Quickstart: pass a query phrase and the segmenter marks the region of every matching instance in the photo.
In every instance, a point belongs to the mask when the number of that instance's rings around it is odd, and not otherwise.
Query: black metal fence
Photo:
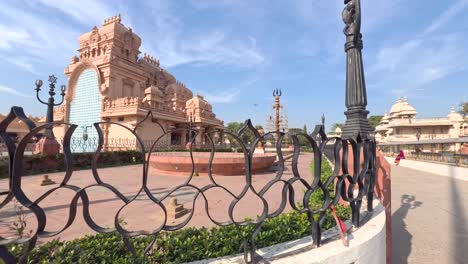
[[[343,131],[345,139],[335,138],[327,138],[323,125],[318,125],[311,135],[297,134],[289,135],[293,148],[291,163],[292,177],[284,178],[285,163],[281,146],[285,138],[285,134],[275,135],[278,164],[275,175],[267,184],[260,188],[254,188],[252,176],[252,160],[257,145],[271,137],[271,132],[261,136],[248,119],[238,133],[223,132],[235,141],[243,154],[245,171],[242,191],[236,195],[230,188],[218,183],[211,174],[214,154],[218,150],[209,131],[206,135],[210,154],[208,175],[210,183],[200,188],[193,184],[194,170],[182,185],[174,187],[161,197],[155,197],[148,187],[149,155],[159,149],[157,145],[168,132],[154,140],[154,144],[146,145],[138,135],[137,130],[141,122],[132,129],[115,122],[97,122],[94,126],[98,134],[97,141],[90,144],[97,144],[91,168],[95,183],[85,187],[80,187],[70,183],[73,171],[73,146],[81,147],[89,142],[73,142],[72,135],[77,126],[72,124],[50,123],[37,127],[26,116],[21,107],[13,107],[10,113],[0,124],[0,136],[4,142],[9,159],[9,181],[7,194],[1,197],[0,210],[15,200],[34,214],[38,224],[37,229],[32,232],[30,236],[21,238],[0,238],[0,257],[5,263],[25,262],[29,253],[35,246],[38,238],[55,236],[67,229],[75,222],[79,205],[83,208],[83,219],[92,230],[101,233],[117,231],[121,235],[127,249],[137,259],[135,248],[131,242],[130,237],[141,236],[155,236],[145,253],[155,244],[157,234],[181,229],[187,226],[194,215],[194,209],[190,212],[184,221],[178,224],[172,224],[167,221],[168,215],[164,202],[174,193],[186,187],[195,190],[194,203],[197,198],[203,199],[205,212],[213,224],[220,226],[233,225],[240,231],[241,227],[249,226],[253,227],[252,235],[244,239],[244,258],[246,262],[257,262],[260,258],[256,251],[256,239],[266,220],[277,217],[286,210],[287,206],[300,213],[306,214],[311,226],[311,235],[315,245],[321,246],[321,232],[326,212],[343,199],[352,209],[352,222],[357,228],[362,224],[360,213],[363,200],[367,199],[367,212],[372,212],[374,193],[376,150],[375,142],[368,135],[371,130],[367,120],[367,101],[362,54],[363,42],[360,30],[361,22],[361,0],[345,0],[342,18],[345,25],[344,32],[346,39],[345,48],[347,65],[346,70],[346,121]],[[27,146],[35,136],[46,128],[50,130],[54,125],[65,125],[70,126],[63,137],[62,148],[67,169],[63,180],[58,187],[54,187],[34,200],[24,192],[22,182],[23,160]],[[104,149],[104,137],[100,128],[100,124],[110,124],[122,127],[134,136],[144,161],[141,174],[142,180],[141,187],[135,196],[128,198],[109,182],[101,179],[96,163],[100,154]],[[143,193],[156,205],[163,209],[164,223],[152,232],[128,231],[119,220],[119,212]],[[108,228],[98,225],[89,212],[90,208],[89,188],[98,186],[104,188],[116,195],[124,204],[114,216],[114,227]],[[69,216],[62,230],[50,233],[46,229],[46,224],[51,212],[43,208],[40,202],[62,189],[73,191],[75,196],[69,204]],[[205,194],[214,188],[221,188],[230,198],[227,213],[228,222],[220,222],[211,217],[208,208],[210,203]],[[235,220],[234,211],[237,204],[249,193],[253,193],[258,199],[263,209],[256,219]],[[313,153],[313,177],[305,175],[298,170],[298,162],[301,154],[300,137],[304,137]],[[6,133],[8,127],[14,119],[19,119],[27,125],[30,132],[15,144]],[[334,147],[327,149],[327,153],[334,165],[332,175],[325,180],[321,179],[323,156],[328,142]],[[278,185],[283,186],[276,196],[281,198],[279,208],[270,213],[266,194]],[[320,208],[309,207],[311,195],[317,192],[323,192],[323,202]],[[11,244],[26,243],[22,256],[17,260],[11,251]],[[242,140],[247,133],[255,135],[252,143],[246,143]],[[193,145],[190,145],[190,155],[194,166]],[[295,191],[294,185],[301,185],[301,191]],[[149,122],[150,112],[142,122]],[[297,199],[303,202],[301,207],[296,204]],[[170,131],[176,133],[187,128]]]
[[[1,198],[0,209],[15,200],[33,212],[38,224],[37,229],[27,238],[1,238],[0,243],[0,256],[6,263],[25,262],[28,254],[35,246],[38,238],[58,235],[73,224],[78,213],[79,202],[83,208],[83,217],[87,225],[97,232],[109,232],[116,231],[121,234],[128,251],[136,254],[129,237],[153,235],[163,231],[172,231],[184,228],[191,221],[194,211],[190,212],[186,220],[179,224],[173,225],[166,221],[156,230],[150,233],[128,231],[118,222],[119,214],[114,215],[116,225],[112,228],[100,227],[89,213],[90,201],[87,193],[89,188],[98,186],[106,188],[122,200],[125,206],[132,202],[140,193],[144,193],[156,204],[163,208],[164,220],[168,218],[167,211],[163,202],[173,193],[188,187],[196,190],[195,198],[205,199],[205,212],[213,223],[220,226],[234,225],[238,228],[249,225],[254,227],[253,235],[244,241],[245,250],[244,255],[246,262],[256,262],[260,258],[256,252],[256,237],[259,233],[265,220],[276,217],[285,211],[287,205],[299,212],[306,214],[312,227],[311,233],[314,243],[320,247],[322,225],[326,212],[342,199],[348,202],[352,210],[352,223],[358,228],[361,224],[360,214],[362,199],[367,198],[367,211],[372,212],[375,175],[375,144],[373,140],[359,136],[353,139],[343,140],[336,138],[327,138],[322,125],[318,125],[312,135],[296,134],[291,136],[294,148],[292,160],[292,177],[288,179],[283,178],[284,162],[281,145],[285,135],[281,134],[277,141],[278,168],[275,177],[259,190],[252,185],[252,159],[256,146],[272,133],[261,136],[248,119],[237,134],[226,132],[232,138],[237,139],[245,160],[244,186],[240,194],[234,194],[230,189],[217,183],[210,172],[209,176],[210,184],[202,187],[197,187],[191,183],[194,173],[188,176],[188,181],[171,189],[168,194],[159,199],[152,194],[147,185],[149,157],[143,163],[142,184],[138,194],[129,199],[109,182],[105,182],[100,178],[96,162],[97,158],[93,158],[92,172],[96,182],[84,188],[69,184],[72,174],[73,158],[71,148],[72,143],[71,136],[77,125],[70,124],[63,140],[63,150],[67,169],[63,182],[33,200],[22,190],[22,161],[26,147],[31,138],[45,128],[64,123],[53,123],[37,127],[30,121],[19,107],[13,107],[5,120],[0,123],[0,136],[6,144],[10,160],[9,181],[9,193]],[[61,189],[72,190],[75,194],[69,205],[70,214],[63,229],[55,233],[51,233],[46,230],[46,222],[52,212],[44,210],[39,202]],[[209,201],[204,194],[213,188],[222,188],[231,198],[227,216],[230,220],[224,223],[219,222],[212,218],[208,210]],[[261,201],[264,210],[255,220],[236,221],[234,215],[234,207],[249,191],[253,192]],[[301,149],[298,137],[304,137],[313,151],[313,159],[314,167],[313,176],[301,174],[297,167]],[[99,135],[95,157],[99,156],[103,146],[102,132],[99,124],[106,123],[124,127],[136,137],[142,157],[146,157],[157,150],[157,141],[148,149],[139,138],[137,131],[140,123],[133,129],[111,122],[95,123]],[[29,125],[30,132],[15,145],[6,134],[7,127],[16,117]],[[324,183],[321,179],[321,165],[326,144],[333,142],[334,172]],[[269,211],[267,199],[264,195],[276,184],[282,184],[281,192],[276,195],[281,196],[281,206],[273,212]],[[324,194],[323,207],[316,209],[310,208],[309,201],[311,194],[321,190]],[[27,243],[21,258],[17,261],[9,250],[11,245],[17,243]],[[249,146],[242,142],[241,137],[248,130],[255,135],[255,140]],[[210,147],[210,156],[214,157],[216,150],[211,136],[208,132],[207,137]],[[354,167],[348,168],[349,152],[352,152]],[[299,182],[305,191],[298,191],[292,187]],[[304,206],[300,207],[294,201],[301,200]],[[212,166],[213,158],[208,166]],[[152,122],[146,119],[142,122]]]
[[[442,163],[459,166],[468,166],[468,154],[461,154],[447,151],[438,153],[434,152],[418,152],[414,151],[405,153],[405,158],[413,160],[422,161]],[[396,157],[399,153],[388,152],[384,152],[384,155],[387,156]]]

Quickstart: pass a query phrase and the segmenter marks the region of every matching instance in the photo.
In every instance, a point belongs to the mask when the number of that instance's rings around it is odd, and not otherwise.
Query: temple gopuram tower
[[[79,55],[73,57],[64,72],[69,78],[68,88],[64,106],[56,109],[54,115],[55,121],[63,121],[78,125],[72,137],[79,137],[86,131],[89,137],[97,137],[97,132],[92,126],[94,122],[107,121],[114,121],[132,127],[142,120],[150,109],[167,132],[176,128],[187,127],[190,120],[194,121],[193,126],[206,131],[212,129],[223,129],[224,125],[212,111],[212,106],[201,97],[193,95],[192,91],[161,66],[159,60],[148,54],[140,55],[141,38],[130,28],[124,27],[120,15],[106,19],[101,27],[93,27],[91,32],[85,33],[79,37]],[[146,121],[137,131],[140,137],[145,140],[156,139],[162,132],[158,125]],[[188,132],[168,133],[166,140],[167,144],[185,144],[188,138]],[[106,139],[126,137],[110,127],[102,127]],[[53,130],[57,137],[63,136],[64,131]],[[190,101],[196,102],[203,101],[197,104],[186,104]],[[189,107],[190,111],[185,110]]]

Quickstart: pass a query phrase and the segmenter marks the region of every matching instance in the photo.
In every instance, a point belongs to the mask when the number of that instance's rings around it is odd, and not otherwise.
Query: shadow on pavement
[[[451,210],[453,213],[451,216],[451,230],[448,232],[451,243],[450,247],[453,253],[452,255],[453,259],[452,259],[451,263],[466,263],[468,260],[468,223],[465,217],[465,209],[463,205],[462,198],[459,193],[457,186],[457,182],[455,173],[454,169],[451,165],[449,168],[450,186],[450,201]]]
[[[421,206],[422,202],[416,200],[414,195],[405,194],[401,196],[401,206],[393,213],[392,218],[392,263],[397,264],[408,263],[408,258],[411,252],[412,246],[411,239],[412,241],[412,235],[408,232],[407,227],[405,221],[404,221],[410,209],[414,209]]]

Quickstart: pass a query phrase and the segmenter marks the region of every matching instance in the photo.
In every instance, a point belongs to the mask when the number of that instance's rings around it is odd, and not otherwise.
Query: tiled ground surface
[[[143,191],[135,200],[123,209],[119,218],[126,222],[125,227],[130,230],[141,230],[152,231],[164,222],[162,208],[152,202]],[[113,227],[116,213],[124,204],[118,197],[103,187],[90,187],[87,192],[91,201],[90,210],[92,216],[96,223],[104,227]],[[128,198],[135,197],[142,186],[142,166],[135,165],[122,167],[99,169],[98,173],[103,181],[114,186]],[[62,189],[55,192],[39,204],[46,210],[47,220],[46,231],[59,231],[66,223],[69,213],[69,205],[74,195],[74,191]],[[194,210],[193,217],[187,226],[214,226],[213,222],[209,219],[205,211],[205,202],[200,194],[193,205],[195,189],[191,187],[183,187],[172,194],[162,202],[167,206],[170,198],[174,197],[190,211]],[[205,192],[208,203],[208,210],[213,219],[220,221],[229,221],[228,208],[233,198],[220,188],[215,188]],[[150,171],[148,179],[148,187],[151,193],[160,199],[168,195],[171,189],[185,182],[189,177],[156,175]],[[234,209],[234,220],[241,220],[247,217],[255,219],[257,215],[261,214],[263,207],[260,199],[250,190]],[[75,221],[67,230],[52,238],[71,239],[95,232],[87,226],[83,218],[82,207],[80,203]],[[59,185],[39,186],[43,175],[23,177],[22,187],[26,194],[31,200],[35,200],[48,190]],[[227,188],[235,194],[240,194],[246,183],[245,176],[215,176],[214,178],[217,183]],[[9,229],[16,218],[13,205],[0,210],[0,233],[4,236],[12,235],[16,232]],[[68,184],[83,187],[96,183],[90,170],[74,171]],[[278,183],[272,186],[270,190],[264,195],[268,202],[268,208],[270,213],[276,210],[280,206],[282,184]],[[254,187],[257,192],[276,176],[276,171],[272,170],[266,173],[254,175],[252,181]],[[312,159],[311,154],[302,154],[299,161],[299,171],[304,178],[311,179],[309,165]],[[211,184],[210,178],[204,176],[193,177],[190,183],[194,186],[201,187]],[[28,230],[35,229],[37,224],[33,215],[27,214]],[[65,173],[54,173],[48,176],[59,184]],[[282,179],[288,179],[293,175],[288,161]],[[187,218],[188,214],[175,221],[169,219],[168,224],[173,225],[181,222]],[[6,189],[8,185],[7,180],[0,180],[0,189]],[[294,190],[302,195],[302,188],[298,183]],[[40,242],[52,239],[50,238],[40,238]]]

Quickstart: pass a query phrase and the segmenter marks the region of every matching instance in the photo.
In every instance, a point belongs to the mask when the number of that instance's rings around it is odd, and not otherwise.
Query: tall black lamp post
[[[45,105],[47,105],[46,122],[49,123],[53,122],[53,110],[55,106],[59,106],[63,103],[65,94],[66,86],[64,85],[61,86],[61,94],[62,98],[60,103],[55,103],[55,101],[54,97],[56,94],[54,90],[55,90],[55,85],[57,81],[57,79],[54,75],[50,75],[52,76],[49,76],[49,94],[50,96],[47,102],[42,101],[39,96],[39,92],[41,91],[41,87],[43,84],[42,80],[36,80],[35,86],[36,85],[35,91],[36,89],[36,96],[39,102]],[[52,128],[46,128],[44,132],[45,137],[49,139],[53,139],[54,137],[53,133]]]
[[[367,119],[368,111],[366,110],[367,102],[367,97],[365,83],[362,55],[362,50],[363,46],[362,35],[360,31],[361,25],[361,5],[360,0],[344,0],[345,7],[342,13],[343,20],[346,25],[343,31],[346,37],[345,50],[347,55],[346,86],[346,104],[347,110],[345,114],[347,118],[343,128],[342,137],[345,139],[355,136],[359,132],[364,136],[370,135],[372,130]]]

